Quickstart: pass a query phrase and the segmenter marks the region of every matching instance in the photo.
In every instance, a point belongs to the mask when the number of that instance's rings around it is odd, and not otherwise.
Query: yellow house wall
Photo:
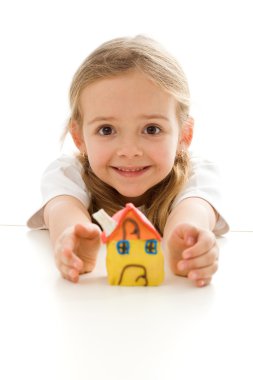
[[[130,245],[129,254],[119,254],[116,246],[118,242],[114,240],[107,243],[107,257],[106,261],[109,283],[113,285],[118,285],[121,278],[121,285],[129,286],[148,285],[159,285],[164,279],[164,259],[160,241],[157,242],[157,254],[147,254],[145,251],[145,246],[146,240],[128,240]],[[146,279],[140,278],[145,272],[146,274]],[[123,273],[123,278],[122,275],[122,271],[127,265],[127,269]],[[140,267],[143,266],[145,270]],[[135,280],[139,278],[138,281]]]

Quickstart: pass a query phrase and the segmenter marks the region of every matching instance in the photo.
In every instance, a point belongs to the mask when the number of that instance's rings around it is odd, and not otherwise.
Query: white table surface
[[[0,378],[4,380],[21,379],[51,380],[108,379],[113,380],[180,379],[253,379],[252,350],[253,337],[252,280],[253,254],[252,256],[253,232],[232,232],[220,240],[221,250],[220,267],[210,286],[200,289],[195,287],[186,279],[173,276],[168,270],[165,283],[158,287],[114,287],[107,284],[105,268],[105,253],[101,252],[96,269],[92,274],[84,275],[78,284],[73,284],[61,278],[54,264],[47,231],[29,231],[24,227],[0,226],[1,248],[1,260],[0,363]]]

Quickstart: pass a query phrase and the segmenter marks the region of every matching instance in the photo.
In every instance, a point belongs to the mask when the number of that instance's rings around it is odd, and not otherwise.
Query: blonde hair
[[[73,121],[76,121],[82,129],[83,111],[80,106],[80,97],[83,89],[92,83],[101,79],[115,76],[134,69],[142,71],[158,85],[165,90],[175,98],[177,104],[176,111],[180,127],[188,117],[190,97],[188,85],[186,77],[178,62],[155,41],[149,38],[142,36],[137,36],[133,38],[118,38],[104,43],[88,56],[78,69],[73,78],[69,93],[71,112],[68,129]],[[147,191],[145,195],[145,201],[143,207],[143,211],[156,228],[162,233],[174,199],[179,192],[183,187],[188,178],[189,166],[189,157],[187,151],[182,154],[177,154],[172,170],[167,177]],[[113,188],[102,181],[94,174],[89,164],[88,157],[83,157],[79,154],[79,159],[83,167],[83,179],[91,198],[89,209],[90,214],[103,207],[107,213],[111,215],[124,206],[124,197]]]

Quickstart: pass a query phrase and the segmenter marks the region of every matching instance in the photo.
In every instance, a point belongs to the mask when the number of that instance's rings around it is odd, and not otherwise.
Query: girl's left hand
[[[171,268],[175,275],[186,276],[195,282],[196,286],[201,287],[208,285],[211,281],[212,275],[218,270],[218,264],[219,248],[214,234],[210,230],[198,228],[190,224],[183,223],[176,226],[174,230],[171,233],[168,242]]]

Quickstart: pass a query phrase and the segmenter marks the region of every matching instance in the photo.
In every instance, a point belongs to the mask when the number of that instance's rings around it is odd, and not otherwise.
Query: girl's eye
[[[147,126],[145,129],[145,132],[143,133],[150,134],[159,134],[161,131],[162,130],[158,127],[154,125],[149,125],[151,126]]]
[[[106,135],[110,135],[114,133],[114,131],[112,127],[108,125],[104,125],[106,126],[102,126],[98,131],[99,134],[104,136]]]

